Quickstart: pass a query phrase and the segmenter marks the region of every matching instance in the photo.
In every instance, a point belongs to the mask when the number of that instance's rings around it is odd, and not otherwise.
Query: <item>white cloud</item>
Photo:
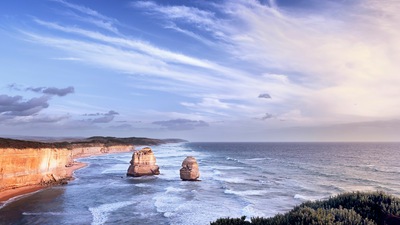
[[[220,60],[216,57],[212,59],[202,58],[172,49],[161,48],[156,44],[129,37],[116,33],[109,35],[94,30],[62,25],[37,19],[36,23],[54,32],[52,36],[25,31],[21,32],[32,41],[53,47],[68,53],[73,59],[78,58],[85,63],[132,75],[134,80],[143,82],[130,85],[134,87],[169,92],[194,99],[180,103],[191,113],[173,112],[180,115],[176,117],[171,116],[167,119],[179,118],[216,121],[232,117],[231,121],[274,116],[277,120],[269,120],[264,123],[273,123],[279,127],[278,120],[285,120],[285,124],[301,126],[381,120],[387,120],[400,117],[400,94],[399,90],[400,80],[398,73],[400,69],[400,30],[396,28],[400,22],[400,17],[395,9],[400,9],[400,3],[392,1],[383,3],[375,0],[368,0],[350,5],[343,3],[334,3],[335,10],[323,10],[311,13],[304,13],[277,6],[275,1],[269,0],[269,6],[261,4],[255,0],[226,1],[212,6],[212,10],[219,10],[218,14],[195,7],[163,5],[148,1],[140,1],[132,3],[133,9],[146,11],[144,15],[162,21],[164,28],[175,30],[205,44],[206,48],[223,56]],[[104,24],[99,26],[108,27],[110,31],[117,20],[106,17],[91,9],[58,0],[62,4]],[[268,93],[272,98],[267,100],[258,97],[262,93]],[[70,35],[59,35],[59,31]],[[215,50],[209,47],[218,46]]]
[[[81,16],[74,13],[68,13],[69,16],[82,21],[96,25],[98,27],[111,31],[115,33],[119,33],[117,28],[114,25],[119,23],[116,19],[105,16],[98,12],[90,8],[84,6],[71,3],[68,2],[63,0],[53,0],[51,1],[57,2],[68,8],[72,9],[84,15],[85,16]]]

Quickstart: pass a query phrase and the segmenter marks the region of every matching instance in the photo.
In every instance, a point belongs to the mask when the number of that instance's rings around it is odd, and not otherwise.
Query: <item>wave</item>
[[[225,178],[227,177],[219,177],[217,176],[213,178],[216,180],[221,181],[229,183],[240,184],[246,184],[246,180],[241,178],[235,177]]]
[[[327,197],[325,196],[308,196],[299,194],[295,194],[293,198],[296,199],[298,199],[304,201],[313,201],[323,199]]]
[[[22,215],[27,216],[55,216],[64,215],[68,215],[67,213],[61,212],[23,212]]]
[[[223,192],[227,194],[232,194],[240,196],[262,196],[268,193],[268,191],[266,190],[251,190],[239,191],[235,191],[228,189],[227,189]]]
[[[131,205],[135,203],[134,201],[122,201],[124,202],[119,202],[113,203],[103,204],[97,207],[90,207],[89,210],[92,214],[93,218],[92,225],[100,225],[105,223],[108,219],[109,214],[112,212],[124,207]]]
[[[123,165],[125,164],[118,164],[108,169],[102,171],[101,174],[118,174],[125,175],[127,170],[129,166],[129,164]]]
[[[187,190],[180,188],[176,188],[172,186],[165,188],[166,192],[164,193],[177,193],[184,192]]]
[[[138,183],[140,184],[135,184],[136,187],[140,187],[147,188],[153,186],[148,184]]]
[[[216,165],[212,166],[213,169],[222,170],[234,170],[243,169],[243,167],[232,166],[222,165],[217,166]]]
[[[261,161],[271,159],[269,158],[249,158],[251,159],[246,159],[244,160],[251,161]]]
[[[22,198],[25,198],[26,197],[42,191],[45,189],[41,189],[33,192],[32,192],[16,196],[11,198],[6,201],[2,202],[0,202],[0,209],[4,208],[7,205]]]
[[[228,157],[226,157],[226,160],[239,162],[239,160],[234,158]]]
[[[248,218],[255,217],[265,217],[265,214],[259,210],[255,208],[253,204],[250,204],[246,206],[242,209],[242,215],[244,215]]]

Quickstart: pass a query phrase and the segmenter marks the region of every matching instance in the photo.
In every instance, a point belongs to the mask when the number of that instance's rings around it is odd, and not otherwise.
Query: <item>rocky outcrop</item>
[[[191,156],[188,156],[182,163],[182,167],[180,170],[180,178],[185,181],[197,181],[200,176],[198,164],[195,158]]]
[[[127,176],[131,176],[135,177],[149,175],[156,175],[160,174],[159,169],[159,167],[154,163],[156,163],[156,159],[153,152],[152,152],[151,148],[147,147],[146,147],[142,149],[134,152],[132,156],[132,160],[130,161],[130,165],[127,172]]]

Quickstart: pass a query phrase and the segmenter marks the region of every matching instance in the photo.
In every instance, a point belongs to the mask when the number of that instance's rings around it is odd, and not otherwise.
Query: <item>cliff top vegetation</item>
[[[32,141],[22,140],[7,138],[0,138],[0,148],[14,148],[18,149],[35,148],[71,148],[81,146],[91,146],[102,145],[106,146],[125,145],[158,145],[168,143],[186,142],[184,140],[178,139],[156,139],[140,137],[129,137],[123,138],[113,137],[93,136],[95,137],[86,138],[75,140],[70,142],[66,141],[57,142],[57,141],[52,142]]]

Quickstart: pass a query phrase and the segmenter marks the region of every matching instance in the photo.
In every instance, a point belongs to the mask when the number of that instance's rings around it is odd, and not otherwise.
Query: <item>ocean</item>
[[[133,153],[120,153],[91,157],[79,160],[88,163],[88,167],[75,171],[76,179],[65,186],[56,186],[9,201],[0,208],[0,224],[90,224],[94,225],[107,224],[168,224],[197,225],[208,224],[220,217],[240,217],[244,215],[248,218],[258,216],[267,217],[286,212],[305,201],[321,199],[344,192],[359,191],[383,191],[400,197],[400,143],[178,143],[152,147],[160,169],[161,175],[135,178],[125,176]],[[201,181],[196,182],[181,181],[179,175],[180,164],[187,156],[194,156],[199,164]]]

